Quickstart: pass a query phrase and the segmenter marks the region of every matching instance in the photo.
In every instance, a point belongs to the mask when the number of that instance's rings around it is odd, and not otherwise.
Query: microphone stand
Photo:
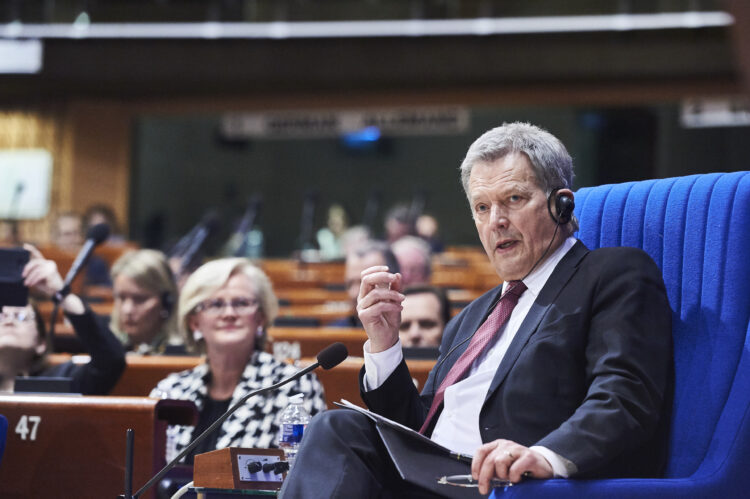
[[[304,375],[312,371],[321,365],[319,361],[299,371],[292,376],[272,385],[252,392],[246,395],[212,424],[172,460],[166,465],[152,478],[132,496],[124,495],[119,497],[129,499],[136,499],[157,482],[184,457],[191,451],[251,397],[267,391],[275,389]],[[132,481],[132,476],[126,479],[126,484]],[[129,456],[125,459],[131,460],[133,456]],[[132,455],[132,448],[129,448],[130,452]]]
[[[49,332],[49,338],[50,344],[54,345],[55,333],[55,327],[60,305],[65,298],[71,291],[73,281],[88,262],[95,248],[107,239],[110,233],[110,227],[106,224],[102,223],[93,226],[87,231],[85,243],[78,253],[69,270],[63,282],[63,287],[54,294],[52,298],[54,304],[50,321]]]

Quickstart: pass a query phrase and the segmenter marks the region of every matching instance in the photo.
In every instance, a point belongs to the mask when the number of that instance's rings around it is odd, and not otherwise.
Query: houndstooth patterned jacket
[[[304,394],[304,407],[311,416],[326,409],[323,387],[313,373],[309,373],[299,379],[274,391],[252,397],[223,423],[219,431],[217,449],[233,446],[237,447],[258,448],[277,447],[280,427],[276,419],[288,403],[288,397],[300,393]],[[194,401],[199,412],[203,409],[207,395],[210,372],[206,362],[190,370],[174,373],[159,382],[151,393],[152,397]],[[295,373],[297,369],[291,365],[276,361],[272,355],[264,352],[255,352],[248,363],[238,384],[233,393],[230,407],[234,406],[247,393],[274,384]],[[173,448],[168,449],[166,459],[170,460],[185,448],[193,438],[193,426],[172,425],[167,428],[167,438],[173,442]]]

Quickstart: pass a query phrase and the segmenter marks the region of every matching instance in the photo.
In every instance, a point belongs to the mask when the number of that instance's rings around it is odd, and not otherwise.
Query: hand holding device
[[[34,293],[46,298],[51,299],[63,286],[63,281],[57,269],[57,265],[54,261],[45,259],[38,249],[29,244],[25,244],[24,249],[29,252],[30,258],[23,271],[24,284]]]
[[[57,265],[54,261],[46,259],[37,248],[29,244],[25,244],[24,249],[28,251],[30,255],[30,259],[23,270],[24,283],[29,289],[32,294],[41,296],[47,299],[53,299],[64,288],[64,282],[58,270]],[[64,312],[81,315],[85,312],[85,307],[80,298],[72,294],[68,294],[62,302]]]
[[[19,248],[0,248],[0,306],[17,306],[22,307],[27,305],[28,301],[28,289],[24,283],[23,270],[30,258],[29,250]]]

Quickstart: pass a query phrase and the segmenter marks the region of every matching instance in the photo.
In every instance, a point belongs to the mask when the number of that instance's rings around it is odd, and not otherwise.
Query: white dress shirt
[[[444,407],[437,420],[431,439],[453,451],[471,455],[483,444],[479,429],[479,413],[495,373],[517,332],[535,300],[556,266],[563,257],[576,243],[576,239],[571,236],[528,276],[523,281],[528,288],[520,297],[507,322],[501,328],[486,350],[474,361],[467,376],[462,380],[447,388],[444,395]],[[388,350],[376,353],[370,353],[369,339],[364,345],[365,373],[364,382],[366,391],[379,387],[398,366],[403,358],[400,340]],[[575,464],[547,448],[533,445],[531,449],[543,455],[552,466],[555,477],[566,478],[576,471]],[[504,292],[508,283],[503,283]],[[442,366],[448,370],[449,366]]]

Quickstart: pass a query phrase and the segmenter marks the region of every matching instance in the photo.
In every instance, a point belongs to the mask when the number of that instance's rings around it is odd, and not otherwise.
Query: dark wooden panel
[[[191,422],[195,415],[194,405],[190,402],[128,397],[98,397],[35,395],[0,395],[0,413],[9,418],[8,438],[0,472],[2,498],[57,497],[61,498],[106,497],[113,498],[124,491],[125,435],[128,428],[134,429],[134,489],[139,488],[164,465],[165,430],[168,422]],[[23,420],[28,432],[22,432],[18,423]]]

